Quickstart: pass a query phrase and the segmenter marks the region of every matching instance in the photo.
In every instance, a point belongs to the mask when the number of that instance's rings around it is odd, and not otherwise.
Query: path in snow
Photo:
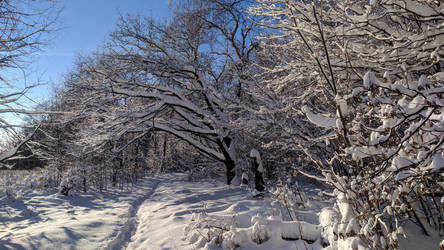
[[[22,199],[0,205],[0,249],[87,249],[104,249],[108,247],[120,249],[127,243],[135,228],[133,220],[138,208],[142,202],[152,194],[161,179],[157,178],[145,178],[135,187],[130,190],[110,190],[102,193],[94,192],[74,192],[69,196],[59,195],[56,190],[48,191],[33,191],[26,194]]]
[[[137,212],[142,204],[146,200],[150,198],[150,197],[155,191],[159,184],[163,180],[159,179],[158,180],[154,180],[154,182],[150,192],[147,193],[143,196],[134,201],[130,207],[128,213],[127,220],[116,237],[110,242],[106,249],[122,249],[126,248],[131,237],[135,233],[137,226],[138,222],[136,216]]]

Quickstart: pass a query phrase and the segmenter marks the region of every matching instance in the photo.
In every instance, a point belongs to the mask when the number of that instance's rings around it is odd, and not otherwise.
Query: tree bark
[[[259,171],[258,172],[259,164],[257,158],[253,158],[253,168],[255,179],[255,189],[260,192],[263,192],[265,188],[264,185],[263,173]]]
[[[162,162],[160,172],[164,172],[165,171],[166,159],[167,151],[166,153],[167,149],[167,135],[165,132],[163,140],[163,149]]]
[[[223,140],[218,140],[218,144],[223,154],[225,159],[223,162],[226,168],[226,171],[227,183],[230,186],[236,174],[235,171],[236,164],[234,159],[233,158],[233,157],[227,149],[229,149],[233,140],[229,137],[224,137]]]
[[[235,176],[235,162],[230,159],[224,162],[226,169],[227,184],[230,186]]]

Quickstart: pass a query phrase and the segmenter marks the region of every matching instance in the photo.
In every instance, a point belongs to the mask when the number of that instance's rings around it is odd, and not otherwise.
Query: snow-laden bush
[[[224,216],[208,215],[203,212],[198,214],[193,214],[191,219],[192,223],[185,228],[185,234],[187,241],[193,244],[197,248],[203,248],[210,249],[213,247],[219,246],[225,249],[232,249],[244,246],[252,246],[261,247],[258,245],[268,244],[265,248],[272,246],[282,245],[284,240],[293,242],[295,246],[304,245],[310,248],[318,248],[321,246],[320,233],[321,226],[299,221],[283,221],[280,216],[270,216],[257,214],[253,216],[246,214],[240,214]]]
[[[285,212],[281,213],[282,217],[286,220],[290,220],[295,221],[296,219],[296,213],[297,209],[310,206],[310,202],[305,196],[305,195],[299,188],[297,183],[293,183],[293,186],[287,185],[277,185],[270,189],[270,193],[274,195],[275,202],[279,203],[281,208]]]
[[[290,188],[287,186],[281,186],[271,190],[271,197],[266,196],[263,201],[263,206],[256,210],[243,212],[229,212],[235,210],[227,209],[227,214],[211,214],[207,213],[205,203],[201,212],[192,214],[190,223],[185,229],[185,239],[199,249],[232,249],[244,247],[258,249],[272,249],[279,246],[281,249],[284,245],[293,248],[321,249],[324,244],[321,238],[321,226],[301,221],[297,221],[296,216],[298,208],[308,208],[311,204],[307,200],[304,194],[297,188]]]
[[[16,199],[21,191],[21,186],[23,186],[23,181],[24,177],[19,173],[15,171],[4,171],[0,172],[0,198],[3,199],[7,199],[12,200]]]
[[[437,1],[278,1],[256,0],[257,4],[250,8],[250,13],[262,18],[260,23],[265,29],[274,28],[271,36],[265,36],[260,45],[264,57],[263,72],[259,74],[261,80],[282,105],[263,105],[267,119],[280,121],[277,131],[284,131],[290,141],[283,138],[280,147],[285,150],[290,144],[319,171],[319,175],[298,169],[300,173],[331,185],[337,198],[333,227],[331,241],[339,239],[348,242],[348,247],[363,245],[369,248],[398,248],[404,225],[410,222],[416,223],[425,235],[441,237],[444,233],[444,211],[440,200],[444,194],[443,158],[444,130],[444,84],[443,60],[442,5]],[[274,115],[274,110],[286,110],[283,118]],[[290,161],[296,168],[300,165]]]
[[[336,161],[343,168],[342,172],[333,170],[324,172],[326,182],[333,186],[337,200],[335,209],[322,215],[324,217],[330,217],[330,223],[323,223],[324,230],[330,234],[324,237],[334,246],[344,247],[344,243],[351,248],[361,246],[386,249],[394,249],[399,247],[399,237],[405,237],[403,226],[413,221],[427,237],[438,238],[444,236],[444,217],[443,206],[440,201],[444,195],[444,87],[444,72],[427,77],[423,75],[417,80],[413,80],[414,76],[407,74],[407,68],[403,66],[404,78],[391,83],[387,72],[381,80],[372,72],[365,74],[362,87],[355,88],[351,94],[343,97],[350,105],[349,109],[353,109],[353,117],[345,117],[345,127],[338,127],[337,130],[348,130],[350,145],[342,147],[341,152],[333,157],[332,162]]]
[[[224,175],[224,170],[222,166],[218,164],[207,164],[209,165],[201,166],[191,167],[188,172],[187,175],[187,179],[190,181],[200,181],[204,179],[218,179]]]
[[[33,178],[33,180],[31,180],[32,186],[34,188],[53,188],[58,187],[61,181],[61,177],[63,176],[63,172],[59,169],[55,167],[51,166],[46,166],[46,167],[40,170],[38,175],[37,178]]]
[[[0,200],[11,200],[20,199],[24,193],[30,190],[46,188],[55,187],[48,178],[48,172],[43,169],[36,169],[31,171],[27,170],[4,170],[0,171]]]

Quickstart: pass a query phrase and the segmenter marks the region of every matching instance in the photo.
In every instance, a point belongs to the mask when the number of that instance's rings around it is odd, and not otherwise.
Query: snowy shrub
[[[302,193],[298,186],[295,182],[291,187],[288,184],[284,185],[278,185],[270,190],[270,193],[274,195],[276,200],[280,205],[280,206],[285,212],[281,214],[284,219],[295,221],[296,219],[296,213],[297,209],[309,205],[309,201],[306,198],[303,192]]]
[[[344,153],[335,157],[346,170],[344,176],[334,171],[325,173],[326,181],[335,188],[334,193],[337,199],[334,211],[326,211],[321,217],[331,217],[331,224],[322,222],[325,231],[331,234],[325,238],[334,246],[341,248],[344,244],[386,249],[394,249],[399,247],[399,237],[405,237],[404,226],[410,221],[416,223],[427,236],[436,237],[444,235],[444,215],[442,206],[439,202],[444,193],[443,177],[444,163],[443,131],[444,125],[443,72],[427,77],[422,75],[417,81],[407,77],[392,83],[387,80],[380,80],[370,71],[364,77],[364,88],[355,88],[354,94],[346,97],[354,106],[356,111],[354,118],[349,121],[351,133],[349,137],[351,144],[344,148]]]
[[[215,248],[231,249],[249,247],[264,249],[271,249],[275,246],[287,246],[292,248],[307,247],[307,249],[320,249],[324,244],[321,238],[321,226],[302,221],[297,221],[296,216],[296,209],[307,205],[306,199],[303,194],[297,195],[288,187],[281,187],[271,190],[275,194],[264,200],[264,205],[259,209],[254,211],[233,213],[235,212],[230,212],[224,215],[215,215],[207,213],[205,203],[201,212],[192,214],[190,223],[185,229],[185,239],[197,248],[211,249]]]
[[[189,169],[187,179],[190,181],[199,181],[205,179],[217,179],[221,178],[224,174],[224,170],[222,166],[218,164],[213,164],[204,166],[199,166]]]
[[[15,200],[17,197],[20,190],[18,186],[20,185],[17,175],[9,174],[2,174],[1,177],[2,177],[0,181],[0,198],[5,198],[11,200]]]
[[[64,195],[68,195],[69,191],[74,188],[78,188],[82,187],[85,188],[84,184],[86,180],[85,166],[81,164],[78,164],[75,166],[67,169],[67,170],[64,174],[61,182],[59,187],[60,193]]]
[[[442,58],[443,54],[442,7],[439,1],[304,1],[277,1],[256,0],[257,4],[250,8],[250,13],[260,17],[264,29],[273,29],[272,35],[264,37],[260,45],[263,52],[262,72],[258,76],[270,92],[272,105],[261,105],[260,111],[268,116],[270,126],[279,122],[276,135],[283,140],[267,142],[266,146],[277,145],[287,152],[289,147],[310,162],[319,173],[305,171],[294,162],[288,161],[303,175],[328,184],[332,187],[337,201],[334,209],[330,212],[331,222],[324,225],[325,237],[335,249],[363,247],[380,249],[399,248],[405,225],[415,223],[429,238],[440,238],[444,233],[444,210],[439,202],[444,193],[443,157],[444,131],[444,114]]]
[[[43,175],[40,169],[30,171],[26,170],[4,170],[0,171],[0,199],[6,199],[13,200],[18,199],[26,192],[33,189],[46,188],[46,186],[42,186],[41,181]]]
[[[245,214],[240,214],[223,216],[209,215],[202,213],[197,214],[193,214],[191,219],[192,223],[185,228],[185,234],[187,241],[193,244],[197,248],[204,248],[208,249],[215,246],[219,246],[225,249],[233,249],[244,246],[255,246],[263,244],[267,242],[272,246],[276,244],[281,246],[283,241],[292,241],[296,247],[300,244],[315,248],[321,246],[320,235],[320,226],[314,225],[306,222],[292,221],[284,221],[278,216],[274,216],[258,215],[252,216]]]
[[[50,165],[51,166],[47,166],[39,171],[39,173],[35,179],[34,177],[32,184],[34,188],[51,188],[58,187],[61,181],[61,177],[63,176],[63,172],[59,169]]]

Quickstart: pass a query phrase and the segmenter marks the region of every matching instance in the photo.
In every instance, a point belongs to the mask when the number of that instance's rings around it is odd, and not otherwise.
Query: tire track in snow
[[[130,206],[128,214],[128,219],[123,226],[115,238],[110,242],[106,248],[108,250],[126,249],[126,248],[130,241],[132,235],[136,232],[138,224],[137,217],[137,213],[139,209],[143,202],[151,197],[156,190],[160,183],[165,180],[155,179],[151,190],[145,195],[135,200]]]

